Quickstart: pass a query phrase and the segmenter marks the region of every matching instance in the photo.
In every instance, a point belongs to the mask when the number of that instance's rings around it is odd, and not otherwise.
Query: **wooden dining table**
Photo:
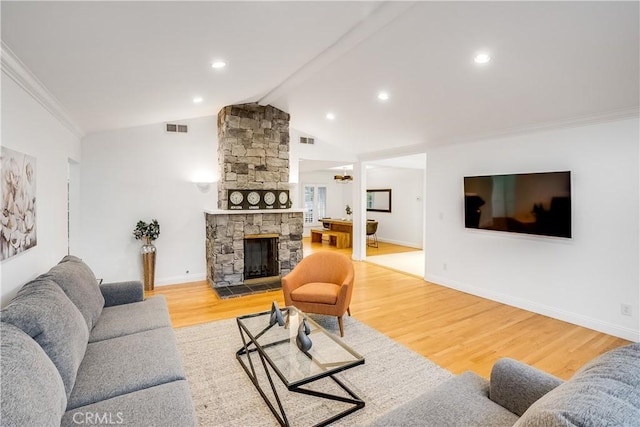
[[[349,246],[347,247],[352,247],[353,237],[353,224],[351,220],[345,220],[325,218],[326,219],[320,219],[320,221],[326,229],[327,228],[333,231],[345,232],[349,234]]]

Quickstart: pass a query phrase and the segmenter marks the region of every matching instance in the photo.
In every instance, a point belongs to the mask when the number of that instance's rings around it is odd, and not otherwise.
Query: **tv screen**
[[[471,228],[571,238],[571,180],[569,171],[559,172],[533,173],[502,175],[464,177],[465,214],[465,228]]]

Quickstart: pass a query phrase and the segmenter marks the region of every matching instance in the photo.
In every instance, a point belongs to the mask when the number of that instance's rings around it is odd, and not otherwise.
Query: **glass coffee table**
[[[274,415],[282,426],[289,426],[289,422],[271,375],[271,371],[279,378],[289,391],[348,404],[348,408],[316,424],[318,426],[325,426],[364,407],[366,403],[360,398],[334,375],[340,372],[365,363],[364,357],[349,347],[338,337],[324,329],[304,313],[293,307],[281,308],[283,327],[274,321],[270,322],[273,310],[238,317],[237,322],[244,346],[236,352],[236,357]],[[303,388],[303,386],[327,377],[331,379],[345,392],[344,396]],[[308,327],[308,337],[312,343],[311,348],[305,351],[301,350],[296,341],[300,325],[303,319]],[[260,377],[267,378],[266,384],[260,384],[256,369],[260,369],[265,375],[260,372]],[[270,400],[263,386],[270,387],[274,397]]]

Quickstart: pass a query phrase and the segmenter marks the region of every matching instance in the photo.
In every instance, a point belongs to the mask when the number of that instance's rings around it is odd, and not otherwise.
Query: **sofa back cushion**
[[[4,322],[0,322],[1,347],[0,370],[2,381],[2,386],[0,410],[0,418],[2,425],[11,426],[46,426],[59,425],[67,404],[67,398],[61,377],[56,368],[39,345],[29,336],[15,326]]]
[[[569,380],[548,393],[530,407],[515,425],[520,426],[606,426],[616,426],[637,425],[640,419],[640,342],[609,351],[588,363]]]
[[[59,263],[41,277],[42,278],[51,280],[58,284],[80,311],[86,322],[88,330],[91,331],[101,313],[105,300],[99,288],[95,275],[86,263],[76,256],[67,255]]]
[[[39,278],[24,285],[17,295],[0,313],[2,321],[12,324],[26,333],[36,341],[55,365],[62,379],[68,397],[74,385],[77,372],[86,350],[89,333],[84,319],[78,310],[56,283]],[[3,377],[3,386],[5,381]]]

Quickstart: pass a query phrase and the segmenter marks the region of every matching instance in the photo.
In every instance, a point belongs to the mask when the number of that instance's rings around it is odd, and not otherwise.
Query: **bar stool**
[[[377,234],[376,234],[378,226],[378,222],[374,220],[367,220],[366,232],[367,238],[367,246],[375,247],[377,248],[378,247],[378,243]]]

